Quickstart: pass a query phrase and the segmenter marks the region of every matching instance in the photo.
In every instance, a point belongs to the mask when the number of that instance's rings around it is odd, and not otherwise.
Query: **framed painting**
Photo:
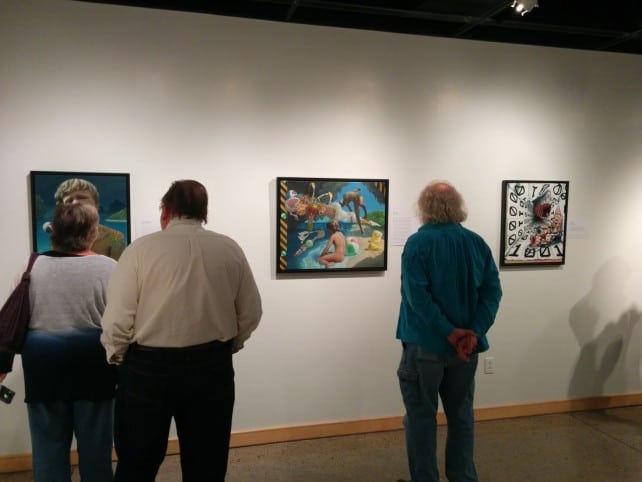
[[[383,271],[387,269],[388,197],[389,183],[387,179],[356,179],[277,177],[277,210],[276,273]]]
[[[131,240],[130,193],[129,174],[123,173],[63,172],[54,171],[30,171],[31,207],[32,249],[41,253],[52,249],[50,241],[51,219],[57,205],[62,203],[85,202],[95,204],[99,213],[99,233],[98,238],[92,247],[93,251],[117,259]]]
[[[567,225],[567,213],[569,181],[502,181],[501,255],[499,264],[504,266],[527,265],[561,265],[565,263],[565,253]]]

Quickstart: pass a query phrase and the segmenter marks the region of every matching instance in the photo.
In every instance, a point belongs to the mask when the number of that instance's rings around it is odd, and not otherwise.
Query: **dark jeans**
[[[231,343],[213,342],[184,348],[151,348],[133,344],[128,351],[121,371],[118,391],[116,396],[114,440],[118,459],[115,481],[140,482],[154,481],[166,452],[171,419],[175,420],[180,449],[180,456],[183,482],[224,481],[227,467],[234,397],[234,375]]]
[[[450,482],[478,482],[473,456],[474,448],[474,416],[473,411],[474,379],[478,361],[478,354],[473,355],[468,363],[461,361],[457,357],[427,352],[417,345],[404,342],[402,357],[398,370],[398,376],[406,413],[404,418],[409,466],[412,482],[439,482],[436,451],[437,447],[437,424],[436,419],[439,397],[441,397],[447,421],[446,461],[445,465],[446,475]]]

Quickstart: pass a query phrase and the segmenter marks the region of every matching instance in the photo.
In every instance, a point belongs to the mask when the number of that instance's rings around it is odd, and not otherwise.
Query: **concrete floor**
[[[642,406],[635,407],[540,416],[476,423],[476,460],[481,482],[642,482]],[[401,430],[381,433],[349,436],[231,449],[227,482],[393,482],[400,478],[409,478],[406,464],[404,435]],[[178,455],[165,458],[156,482],[177,482],[181,481]],[[0,474],[0,481],[21,482],[32,480],[29,472],[12,474]],[[439,434],[440,451],[444,449],[445,428],[441,426]],[[72,481],[79,481],[78,472],[74,470]]]

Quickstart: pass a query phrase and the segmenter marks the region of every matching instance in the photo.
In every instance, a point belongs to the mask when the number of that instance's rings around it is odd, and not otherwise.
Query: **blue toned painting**
[[[86,180],[95,186],[99,194],[98,208],[100,219],[100,225],[106,228],[105,231],[114,230],[122,234],[125,246],[129,244],[131,238],[129,207],[129,174],[109,174],[95,173],[34,171],[30,173],[31,179],[31,204],[33,239],[33,250],[39,252],[44,252],[51,249],[50,239],[50,221],[56,206],[56,201],[54,195],[58,187],[63,181],[76,178]]]
[[[386,259],[387,207],[388,180],[363,180],[278,178],[279,225],[277,271],[282,272],[337,270],[386,270]],[[324,262],[324,255],[328,261]]]

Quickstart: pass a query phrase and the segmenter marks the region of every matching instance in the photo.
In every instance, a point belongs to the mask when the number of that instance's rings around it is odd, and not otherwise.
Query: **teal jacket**
[[[456,352],[447,339],[455,327],[470,329],[476,333],[478,338],[477,353],[488,350],[487,332],[495,320],[502,294],[498,270],[488,246],[480,236],[457,223],[425,224],[407,240],[402,256],[401,279],[401,303],[396,336],[402,341],[420,345],[429,352],[443,354],[455,354]]]

